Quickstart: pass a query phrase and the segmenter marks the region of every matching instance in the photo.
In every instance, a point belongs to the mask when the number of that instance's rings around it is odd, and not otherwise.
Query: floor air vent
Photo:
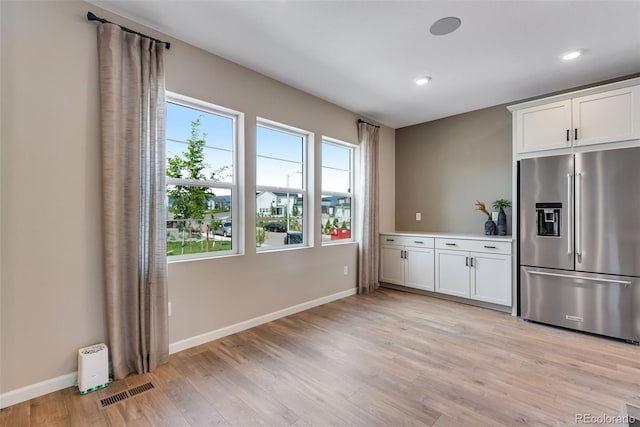
[[[112,405],[116,404],[135,396],[146,392],[154,389],[155,387],[151,381],[147,383],[133,387],[129,389],[112,395],[102,399],[99,402],[101,408],[105,408]]]
[[[155,388],[153,384],[154,383],[149,382],[138,386],[134,387],[128,390],[129,394],[133,396],[149,391]]]

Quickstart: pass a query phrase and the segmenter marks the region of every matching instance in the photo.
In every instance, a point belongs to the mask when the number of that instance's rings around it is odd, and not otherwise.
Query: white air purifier
[[[79,349],[78,352],[78,386],[80,394],[85,394],[108,386],[109,382],[108,355],[108,349],[105,344],[102,343]]]

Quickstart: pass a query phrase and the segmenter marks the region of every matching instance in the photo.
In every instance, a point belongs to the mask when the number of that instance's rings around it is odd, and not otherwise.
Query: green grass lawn
[[[184,251],[182,251],[182,242],[167,242],[167,255],[170,256],[186,254],[193,254],[206,252],[205,242],[185,242],[184,247]],[[226,250],[231,250],[231,241],[215,241],[209,240],[209,252],[212,252]]]

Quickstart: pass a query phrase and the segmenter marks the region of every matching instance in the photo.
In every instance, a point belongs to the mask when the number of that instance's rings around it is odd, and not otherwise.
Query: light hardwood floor
[[[81,397],[73,387],[4,409],[0,413],[0,426],[207,426],[214,425],[251,426],[393,426],[409,425],[448,426],[580,425],[577,414],[618,417],[623,401],[640,405],[640,347],[612,340],[525,322],[504,313],[383,288],[372,295],[350,297],[172,355],[169,362],[151,374],[130,376],[96,392]],[[151,380],[157,388],[100,410],[98,400]]]

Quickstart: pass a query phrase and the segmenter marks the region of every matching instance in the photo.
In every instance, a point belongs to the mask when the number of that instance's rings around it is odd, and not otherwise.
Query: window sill
[[[167,258],[167,264],[171,264],[187,262],[207,260],[223,259],[236,257],[245,255],[242,253],[226,253],[228,254],[211,255],[191,256],[187,257],[182,255],[170,257]]]

